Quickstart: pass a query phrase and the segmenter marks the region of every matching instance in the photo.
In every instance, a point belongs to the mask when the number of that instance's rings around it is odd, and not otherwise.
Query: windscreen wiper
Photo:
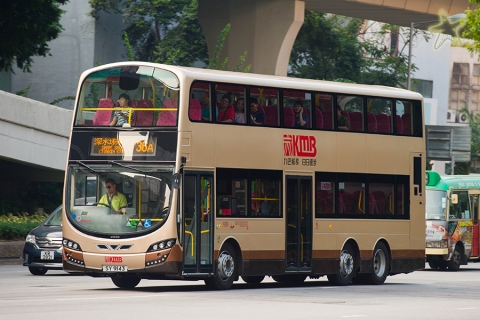
[[[92,171],[93,172],[98,173],[97,171],[87,165],[82,162],[77,160],[72,160],[75,162],[79,164]]]
[[[136,168],[122,164],[115,161],[109,161],[109,163],[113,164],[126,168],[136,171],[140,173],[144,174],[144,172]]]

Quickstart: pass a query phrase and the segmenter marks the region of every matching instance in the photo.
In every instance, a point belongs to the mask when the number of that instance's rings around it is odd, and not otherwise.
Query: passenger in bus
[[[118,126],[120,127],[125,125],[128,126],[129,122],[128,123],[129,118],[130,110],[121,110],[124,108],[128,108],[130,103],[130,98],[128,94],[124,93],[122,93],[119,97],[118,104],[119,102],[119,107],[118,105],[119,110],[114,111],[114,115],[112,120],[110,124],[110,126]],[[132,121],[135,115],[134,111],[133,110],[132,113],[131,119]]]
[[[293,110],[295,115],[295,120],[294,127],[297,128],[306,128],[309,120],[308,115],[303,113],[303,111],[304,111],[302,102],[300,100],[296,101],[295,101]]]
[[[234,121],[234,110],[232,106],[231,108],[231,99],[229,95],[225,94],[221,99],[221,103],[218,109],[217,122],[229,123],[233,123]]]
[[[264,112],[258,109],[258,101],[256,98],[252,97],[251,99],[250,97],[250,123],[254,125],[264,125],[265,120],[265,116]]]
[[[337,107],[337,117],[338,121],[337,124],[338,130],[342,130],[346,131],[350,130],[350,123],[348,119],[345,115],[342,114],[342,110],[340,106],[338,104]]]
[[[235,106],[235,115],[234,122],[236,123],[240,123],[244,124],[245,122],[245,112],[244,107],[245,101],[244,103],[244,98],[240,98],[236,101]]]
[[[129,205],[128,204],[125,195],[117,191],[117,186],[115,180],[109,177],[105,182],[105,186],[107,193],[102,196],[97,205],[109,206],[112,213],[116,213],[121,214],[125,212],[121,210]]]

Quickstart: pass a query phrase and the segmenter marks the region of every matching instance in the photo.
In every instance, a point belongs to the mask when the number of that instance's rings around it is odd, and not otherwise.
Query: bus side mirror
[[[173,187],[175,189],[179,189],[180,187],[180,174],[178,173],[177,173],[173,174],[172,188]]]
[[[458,204],[458,194],[452,194],[451,197],[451,203],[454,204]]]

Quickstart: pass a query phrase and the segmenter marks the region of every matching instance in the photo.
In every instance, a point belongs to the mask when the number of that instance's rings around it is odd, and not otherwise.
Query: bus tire
[[[461,261],[461,257],[462,253],[458,246],[456,246],[452,254],[452,255],[451,259],[447,262],[448,270],[451,271],[458,271],[460,267]]]
[[[384,283],[389,273],[390,265],[390,261],[387,247],[383,242],[379,242],[374,249],[374,253],[372,259],[372,272],[366,275],[366,279],[368,284],[379,285]]]
[[[242,276],[243,281],[249,284],[258,284],[262,282],[265,277],[266,276]]]
[[[112,282],[119,288],[130,288],[128,289],[134,288],[138,285],[141,279],[137,276],[129,275],[116,274],[111,277]]]
[[[216,274],[212,277],[205,279],[205,283],[209,289],[223,290],[227,290],[232,286],[234,281],[236,277],[237,270],[236,269],[236,257],[234,249],[232,245],[226,242],[222,248],[219,255],[217,266]]]
[[[334,274],[327,275],[329,282],[334,285],[341,286],[345,286],[350,284],[355,274],[355,271],[357,268],[355,256],[353,249],[351,245],[347,243],[344,247],[340,255],[340,263],[338,271]]]
[[[434,260],[435,261],[429,261],[428,263],[431,269],[439,269],[440,265],[440,263],[439,262]]]

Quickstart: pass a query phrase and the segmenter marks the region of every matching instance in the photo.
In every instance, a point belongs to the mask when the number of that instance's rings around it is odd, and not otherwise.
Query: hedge
[[[4,215],[0,215],[0,240],[24,240],[26,236],[32,229],[36,227],[46,219],[49,216],[45,213],[41,214],[33,214],[31,215],[25,212],[25,213],[12,214],[10,213]]]

